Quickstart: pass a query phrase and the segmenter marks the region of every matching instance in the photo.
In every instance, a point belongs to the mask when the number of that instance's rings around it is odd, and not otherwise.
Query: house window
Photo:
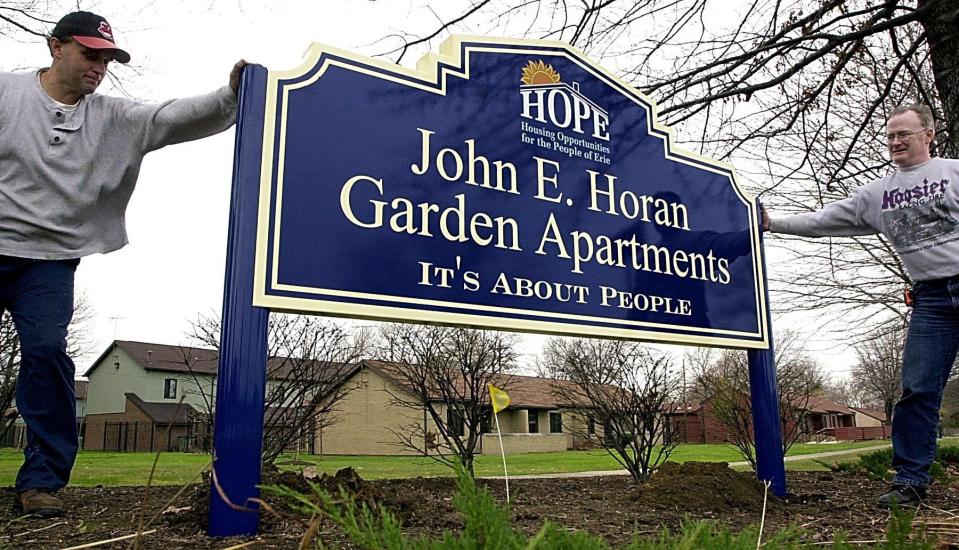
[[[590,436],[596,434],[596,427],[595,418],[590,414],[587,418],[587,432]]]
[[[464,428],[464,419],[462,413],[456,409],[451,407],[447,409],[447,428],[451,434],[459,437],[463,437],[465,433]]]
[[[538,411],[529,410],[528,413],[528,433],[539,433],[538,422]]]
[[[562,433],[562,414],[559,412],[550,412],[549,415],[550,429],[550,433]]]
[[[480,425],[480,433],[492,433],[492,426],[494,422],[492,408],[482,414],[482,419]]]
[[[177,396],[177,380],[173,378],[169,378],[164,380],[164,398],[169,399],[175,399]]]

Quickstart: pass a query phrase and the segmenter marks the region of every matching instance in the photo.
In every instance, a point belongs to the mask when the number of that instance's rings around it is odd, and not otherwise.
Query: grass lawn
[[[123,453],[92,451],[83,451],[79,454],[70,483],[77,486],[117,486],[146,484],[156,455],[151,453]],[[319,472],[332,472],[351,465],[364,479],[372,479],[452,475],[450,470],[430,460],[410,457],[331,456],[300,455],[297,460],[313,464]],[[604,450],[508,455],[507,460],[510,475],[616,470],[622,468]],[[184,484],[199,473],[209,462],[209,455],[177,453],[161,453],[154,476],[154,484],[171,485]],[[690,461],[733,462],[742,460],[737,451],[729,445],[682,445],[675,450],[669,460],[680,462]],[[878,445],[880,441],[831,444],[796,444],[790,450],[789,456],[834,451],[851,450]],[[22,460],[22,453],[4,447],[0,452],[0,485],[11,486]],[[502,476],[502,461],[499,455],[479,455],[476,460],[476,471],[479,476]],[[823,465],[810,461],[786,462],[788,469],[824,469]],[[293,456],[284,456],[279,461],[279,467],[286,469],[300,469],[303,464],[290,464]],[[856,454],[841,457],[850,461]],[[830,462],[837,459],[827,458]]]
[[[155,453],[127,453],[88,451],[80,451],[72,475],[71,484],[79,486],[127,486],[146,485],[156,456]],[[160,456],[154,476],[154,485],[180,485],[186,483],[210,461],[210,455],[178,453],[165,453]],[[0,453],[0,486],[12,486],[17,472],[23,460],[22,453],[9,448],[1,448]]]

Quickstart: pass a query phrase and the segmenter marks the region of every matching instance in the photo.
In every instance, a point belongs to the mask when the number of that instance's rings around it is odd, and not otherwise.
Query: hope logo
[[[522,71],[520,92],[523,100],[523,118],[551,124],[561,129],[569,129],[580,134],[589,134],[598,139],[609,141],[609,118],[607,112],[580,92],[579,83],[575,82],[570,85],[561,81],[560,74],[550,65],[539,61],[529,61]]]

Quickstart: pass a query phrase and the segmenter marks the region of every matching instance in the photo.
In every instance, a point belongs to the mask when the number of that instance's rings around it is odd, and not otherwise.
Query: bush
[[[959,446],[940,446],[937,448],[936,461],[946,465],[959,465]]]
[[[874,451],[862,456],[860,460],[866,473],[871,479],[884,480],[891,480],[894,474],[892,470],[892,464],[893,450],[889,448]]]
[[[894,473],[892,469],[892,448],[885,448],[862,455],[856,462],[840,463],[834,467],[835,470],[865,475],[871,479],[890,481],[893,477]],[[933,480],[943,483],[948,481],[947,466],[959,466],[959,446],[941,446],[937,448],[936,459],[930,467],[929,473]]]
[[[891,480],[894,474],[891,470],[892,462],[892,448],[885,448],[862,455],[858,461],[853,463],[853,471],[864,474],[871,479],[878,480]]]

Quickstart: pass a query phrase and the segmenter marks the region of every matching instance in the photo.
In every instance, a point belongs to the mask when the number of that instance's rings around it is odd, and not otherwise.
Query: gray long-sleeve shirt
[[[74,110],[67,109],[49,97],[40,86],[37,72],[27,73],[0,73],[0,255],[39,259],[70,259],[119,249],[127,243],[125,211],[136,183],[142,159],[146,153],[168,145],[209,136],[229,128],[236,121],[236,96],[228,86],[206,95],[151,104],[97,94],[84,96]]]
[[[882,233],[894,247],[913,280],[920,281],[949,277],[959,274],[959,160],[935,158],[919,165],[897,169],[890,175],[873,181],[857,189],[847,198],[828,204],[819,211],[781,218],[771,218],[771,231],[812,237],[868,235]]]

